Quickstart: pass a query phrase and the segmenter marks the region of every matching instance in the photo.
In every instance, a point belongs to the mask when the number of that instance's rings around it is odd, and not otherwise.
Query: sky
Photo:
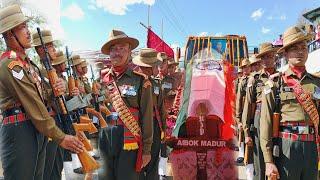
[[[137,38],[140,42],[140,47],[146,47],[147,31],[140,23],[141,22],[148,25],[148,5],[150,5],[150,23],[152,30],[161,36],[161,25],[163,21],[163,36],[165,41],[172,46],[177,46],[184,47],[188,36],[193,35],[219,35],[232,34],[245,35],[251,48],[258,45],[263,42],[275,40],[287,28],[295,24],[303,11],[307,10],[314,9],[320,6],[320,0],[228,0],[151,0],[48,0],[42,1],[46,7],[40,9],[49,14],[46,16],[54,16],[52,26],[57,31],[56,36],[68,45],[75,50],[99,50],[106,41],[109,33],[113,29],[118,29],[122,30],[130,36]],[[52,3],[56,6],[58,1],[58,10],[49,13]],[[23,0],[32,2],[36,0]]]

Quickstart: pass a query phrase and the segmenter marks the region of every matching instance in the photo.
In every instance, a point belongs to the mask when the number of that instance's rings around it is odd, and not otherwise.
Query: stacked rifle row
[[[63,92],[58,91],[53,88],[53,93],[55,97],[55,103],[58,108],[58,119],[60,122],[62,130],[66,133],[76,135],[83,143],[85,148],[83,152],[77,154],[82,166],[84,173],[93,172],[91,171],[98,169],[100,165],[96,162],[94,158],[87,153],[93,150],[92,146],[84,133],[84,132],[88,132],[90,134],[99,132],[97,128],[105,128],[107,125],[105,118],[112,114],[105,105],[105,96],[103,91],[100,91],[98,83],[94,77],[94,73],[91,65],[92,79],[92,93],[85,95],[71,96],[73,88],[79,88],[80,84],[80,79],[73,65],[68,51],[68,47],[66,47],[67,65],[68,87],[70,97],[69,95],[68,99]],[[52,67],[49,53],[43,41],[40,29],[38,27],[37,29],[41,42],[46,54],[46,57],[44,61],[44,65],[46,70],[48,74],[48,78],[51,86],[57,81],[58,77],[56,72],[54,68]],[[93,123],[92,119],[89,118],[89,115],[98,119],[97,123]]]

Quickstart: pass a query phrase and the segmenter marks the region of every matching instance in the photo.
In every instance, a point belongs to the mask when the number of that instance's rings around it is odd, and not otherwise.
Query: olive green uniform
[[[59,144],[60,144],[65,135],[55,124],[55,120],[50,116],[45,105],[44,106],[42,91],[36,71],[30,64],[26,57],[17,57],[12,50],[12,55],[3,58],[0,62],[0,108],[4,117],[1,128],[1,156],[2,166],[4,170],[4,179],[43,179],[43,175],[45,159],[45,152],[47,140],[45,136],[50,137]],[[14,123],[5,123],[6,118],[10,119],[14,118]],[[28,116],[22,121],[18,121],[20,115],[24,115]]]
[[[238,92],[240,80],[243,78],[241,77],[237,77],[235,81],[234,80],[234,85],[236,92],[237,94]]]
[[[245,76],[245,75],[239,78],[238,79],[237,88],[236,101],[235,120],[235,121],[237,125],[241,123],[241,117],[243,109],[244,101],[246,93],[247,84],[249,76]],[[239,144],[239,154],[236,162],[240,164],[243,160],[244,156],[244,148],[245,150],[244,143],[244,137],[243,133],[245,133],[241,130],[239,130],[239,137],[241,132],[242,138],[240,143]]]
[[[244,100],[246,93],[247,84],[248,80],[248,76],[244,76],[240,78],[239,79],[237,84],[238,90],[236,96],[236,107],[235,120],[238,125],[241,121],[242,112],[243,110]]]
[[[149,164],[143,170],[140,175],[140,180],[159,180],[158,167],[159,161],[159,157],[161,146],[161,136],[163,132],[164,134],[165,126],[166,112],[164,107],[163,98],[163,92],[161,86],[161,80],[157,78],[149,78],[152,84],[153,102],[154,111],[154,115],[153,130],[154,128],[153,137],[153,141],[151,149],[151,160]]]
[[[264,119],[260,123],[261,131],[260,138],[261,146],[265,162],[274,162],[278,169],[281,179],[288,179],[293,180],[306,179],[308,180],[317,179],[317,152],[316,143],[313,141],[294,140],[286,138],[277,138],[273,143],[272,136],[273,131],[272,124],[272,118],[276,103],[275,101],[276,91],[279,86],[279,82],[268,83],[268,84],[265,88],[262,99],[262,110],[261,115]],[[282,127],[281,123],[288,122],[304,122],[308,124],[310,123],[309,117],[297,100],[292,88],[287,85],[283,80],[280,87],[280,130],[299,128],[298,126],[286,127]],[[320,89],[320,79],[306,72],[300,80],[290,68],[285,73],[285,75],[300,82],[304,90],[310,92],[319,113],[319,104],[320,100],[319,93],[315,91]],[[279,157],[273,157],[273,148],[276,142],[280,148],[280,153]],[[310,132],[300,132],[297,134],[310,134],[314,138],[314,133],[311,126],[303,128]]]
[[[252,137],[254,145],[253,153],[254,175],[254,179],[265,179],[265,164],[263,159],[263,155],[261,150],[259,138],[260,134],[261,101],[263,89],[265,83],[268,79],[269,75],[263,70],[262,70],[257,73],[253,73],[251,77],[249,78],[247,88],[245,102],[242,116],[242,120],[244,127],[244,133],[246,137]]]
[[[111,71],[103,79],[107,79],[114,75],[115,82],[119,89],[122,98],[128,108],[133,108],[138,109],[139,122],[142,133],[142,141],[143,145],[142,150],[142,154],[150,154],[153,138],[153,117],[152,94],[152,89],[150,81],[146,78],[134,72],[129,68],[117,78]],[[102,132],[99,145],[101,154],[105,164],[105,169],[100,169],[104,172],[99,172],[99,177],[102,179],[121,179],[132,180],[139,179],[139,173],[135,171],[135,167],[136,163],[138,150],[124,150],[124,126],[119,124],[118,125],[118,120],[113,120],[106,129],[102,129]]]

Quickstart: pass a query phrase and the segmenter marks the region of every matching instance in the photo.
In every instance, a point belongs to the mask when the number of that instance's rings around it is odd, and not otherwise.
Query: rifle
[[[76,128],[77,128],[76,132],[80,134],[84,138],[80,140],[83,142],[81,143],[83,143],[86,150],[88,151],[92,151],[93,149],[93,147],[92,147],[90,142],[86,137],[83,131],[88,128],[90,129],[89,133],[91,134],[94,133],[98,132],[98,131],[92,122],[88,122],[86,123],[82,123],[76,124]]]
[[[68,66],[67,74],[68,76],[68,84],[69,94],[71,97],[72,91],[76,86],[75,85],[75,80],[74,75],[73,77],[74,72],[72,72],[72,64],[68,50],[68,48],[66,45],[66,54]]]
[[[61,113],[59,114],[63,114],[66,115],[67,113],[66,107],[65,104],[65,99],[63,95],[65,93],[53,88],[53,84],[55,84],[58,79],[58,77],[55,69],[52,67],[49,53],[47,48],[43,41],[42,36],[42,34],[40,29],[38,26],[37,31],[38,34],[40,39],[41,45],[45,52],[45,56],[44,61],[43,63],[47,72],[49,81],[58,105],[59,105]]]
[[[100,127],[103,128],[107,127],[107,124],[105,120],[101,114],[101,113],[97,111],[93,108],[86,108],[86,112],[89,114],[91,114],[97,117],[99,121]]]
[[[94,160],[94,158],[89,155],[87,149],[83,149],[83,152],[77,154],[83,168],[83,171],[86,173],[90,172],[99,168],[100,167],[99,163]],[[73,126],[76,132],[79,139],[79,133],[85,131],[90,132],[88,133],[93,133],[97,132],[97,130],[92,123],[91,124],[79,124],[73,123]]]
[[[244,163],[246,165],[252,163],[250,160],[250,157],[254,156],[253,155],[253,143],[247,143],[245,148]]]
[[[273,156],[278,157],[279,157],[279,150],[280,152],[279,146],[277,143],[277,139],[279,135],[280,117],[280,107],[281,101],[280,97],[281,89],[282,79],[282,75],[280,72],[280,77],[278,82],[278,86],[279,86],[276,91],[275,98],[275,107],[272,119],[272,123],[273,131],[272,135],[274,142],[273,152]]]
[[[95,79],[93,69],[91,64],[90,67],[92,75],[91,79],[92,81],[92,88],[93,100],[93,104],[96,111],[99,111],[99,105],[98,101],[99,91],[97,85],[97,83]]]
[[[107,107],[103,105],[100,105],[100,112],[105,114],[107,116],[111,115],[111,113]]]
[[[91,119],[89,117],[85,116],[80,116],[80,123],[91,123]]]

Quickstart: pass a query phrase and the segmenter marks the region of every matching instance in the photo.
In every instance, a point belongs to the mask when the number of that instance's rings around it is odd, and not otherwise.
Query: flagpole
[[[141,22],[140,21],[140,26],[141,24],[144,28],[149,29],[150,27],[149,28],[144,24]]]

